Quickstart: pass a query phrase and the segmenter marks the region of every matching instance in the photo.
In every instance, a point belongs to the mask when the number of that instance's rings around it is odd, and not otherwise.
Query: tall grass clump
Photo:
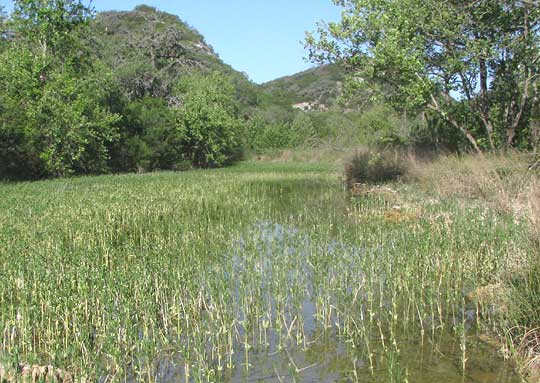
[[[511,314],[513,322],[517,325],[523,326],[529,329],[540,328],[540,260],[534,259],[528,266],[527,270],[513,276],[510,282],[512,289],[512,299],[513,305]]]
[[[405,174],[407,170],[407,166],[404,156],[397,151],[380,151],[362,150],[355,153],[345,168],[345,176],[346,182],[349,187],[356,183],[379,183],[396,180]]]
[[[536,247],[540,249],[540,170],[536,170],[536,172],[532,174],[530,178],[526,183],[519,195],[518,201],[519,201],[521,207],[521,211],[525,212],[525,215],[529,223],[531,238]]]

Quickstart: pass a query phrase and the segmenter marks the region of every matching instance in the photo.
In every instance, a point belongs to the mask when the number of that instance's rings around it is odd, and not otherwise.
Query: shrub
[[[271,121],[266,119],[264,115],[260,114],[255,115],[245,126],[245,132],[244,143],[245,147],[259,153],[277,149],[290,149],[308,145],[315,139],[316,135],[315,128],[310,116],[303,112],[298,112],[292,121]]]
[[[290,143],[292,147],[296,147],[300,146],[307,145],[315,138],[316,134],[314,125],[309,115],[303,112],[299,112],[291,123],[290,125],[291,135],[291,141]]]
[[[383,151],[385,152],[374,152],[365,150],[356,152],[356,153],[346,166],[345,170],[346,182],[350,188],[356,183],[380,183],[395,180],[404,175],[407,169],[406,165],[407,161],[405,160],[404,156],[397,152]]]
[[[107,70],[97,60],[92,68],[87,68],[82,72],[53,58],[41,55],[37,57],[28,47],[10,47],[0,55],[0,140],[0,158],[7,166],[0,166],[0,178],[38,178],[48,176],[67,176],[77,174],[90,174],[107,172],[109,156],[108,146],[116,140],[118,136],[116,124],[120,121],[120,116],[111,112],[106,104],[109,93],[110,76]]]
[[[183,157],[180,162],[188,161],[197,167],[219,167],[227,164],[237,159],[241,150],[241,139],[242,125],[238,117],[238,113],[233,95],[234,90],[229,80],[217,73],[206,76],[196,74],[182,78],[177,87],[177,93],[181,106],[177,111],[176,126],[179,136],[183,136]]]

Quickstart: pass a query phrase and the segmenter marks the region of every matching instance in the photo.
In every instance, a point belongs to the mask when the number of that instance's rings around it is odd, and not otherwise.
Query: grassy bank
[[[455,198],[464,206],[481,206],[501,216],[512,217],[515,222],[522,224],[523,236],[521,247],[509,251],[506,258],[506,271],[498,275],[494,273],[491,285],[483,287],[483,293],[491,289],[488,294],[479,293],[477,298],[484,298],[486,304],[497,305],[501,308],[495,326],[499,334],[506,333],[506,344],[520,363],[520,372],[531,381],[540,381],[540,235],[540,177],[534,157],[528,154],[518,153],[508,153],[503,155],[471,156],[460,157],[452,156],[444,156],[431,163],[425,164],[413,160],[409,162],[409,178],[421,189],[442,199]]]
[[[240,381],[252,376],[257,379],[382,382],[493,382],[519,381],[502,357],[511,355],[511,349],[502,347],[500,355],[481,340],[482,334],[500,335],[502,346],[510,323],[508,301],[483,303],[479,293],[495,286],[508,286],[513,271],[521,271],[538,256],[530,235],[528,218],[494,208],[482,199],[439,191],[430,184],[441,171],[420,173],[420,165],[411,180],[372,188],[354,197],[344,189],[339,166],[328,163],[246,163],[224,170],[95,177],[0,185],[3,198],[0,202],[0,297],[1,363],[6,381],[23,372],[20,365],[51,365],[70,374],[77,381]]]
[[[496,314],[493,318],[493,328],[485,333],[505,335],[506,353],[512,353],[520,365],[521,374],[534,382],[540,379],[540,299],[540,277],[538,272],[540,263],[540,176],[537,168],[539,159],[530,154],[515,152],[477,156],[438,155],[429,159],[423,159],[411,154],[390,152],[372,153],[357,150],[346,170],[347,182],[353,193],[369,188],[365,184],[384,178],[401,180],[413,194],[434,201],[455,201],[462,209],[483,209],[501,217],[511,217],[523,229],[523,241],[521,249],[509,250],[505,260],[505,272],[493,273],[490,280],[465,296],[480,305],[487,306]],[[356,178],[363,183],[353,184]],[[486,246],[493,246],[486,241]]]

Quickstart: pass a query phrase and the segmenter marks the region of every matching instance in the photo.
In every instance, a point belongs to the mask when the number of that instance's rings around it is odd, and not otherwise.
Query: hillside
[[[284,106],[292,106],[298,109],[307,110],[325,110],[335,105],[342,90],[342,85],[346,77],[345,71],[336,65],[323,65],[293,75],[280,78],[266,83],[262,85],[262,89],[269,94],[272,102]]]
[[[241,108],[246,112],[255,109],[272,109],[274,114],[280,115],[293,108],[304,110],[325,110],[334,106],[340,94],[345,75],[344,70],[335,65],[325,65],[258,85],[250,81],[245,74],[237,71],[222,61],[211,46],[200,33],[177,16],[162,12],[150,6],[141,5],[130,11],[112,11],[99,13],[94,21],[100,53],[106,64],[113,68],[125,91],[134,99],[147,95],[169,99],[174,85],[181,76],[197,70],[206,72],[217,71],[233,78]]]
[[[42,9],[26,8],[27,18],[13,18],[10,24],[17,33],[5,43],[6,49],[0,50],[0,96],[3,110],[0,114],[0,178],[25,179],[114,172],[174,170],[225,165],[236,161],[246,153],[304,146],[322,142],[337,144],[365,142],[365,124],[360,123],[355,112],[360,109],[336,104],[346,75],[340,67],[329,65],[315,68],[262,85],[255,84],[245,75],[223,62],[201,34],[179,17],[142,4],[129,11],[109,11],[96,14],[90,9],[79,8],[76,2],[70,12],[59,3],[50,3]],[[35,18],[40,19],[50,36],[44,43],[32,26]],[[46,17],[47,12],[62,15],[53,23]],[[34,66],[37,57],[44,62]]]
[[[102,59],[113,68],[122,85],[133,99],[148,96],[169,98],[173,87],[180,76],[198,70],[206,72],[217,71],[230,76],[235,84],[239,99],[246,106],[257,104],[257,86],[248,80],[246,76],[223,62],[199,32],[185,23],[177,16],[162,12],[150,6],[141,5],[130,11],[112,11],[99,13],[94,21],[93,29],[97,31],[97,38]]]

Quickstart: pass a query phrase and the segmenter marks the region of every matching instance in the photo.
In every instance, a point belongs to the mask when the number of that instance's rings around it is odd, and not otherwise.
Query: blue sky
[[[142,3],[154,6],[159,9],[177,15],[183,20],[200,31],[224,61],[240,71],[247,73],[250,78],[256,82],[261,83],[283,76],[292,74],[308,68],[313,65],[304,60],[306,53],[301,43],[306,30],[314,30],[316,22],[320,20],[330,21],[339,20],[340,9],[334,5],[331,0],[180,0],[173,1],[157,0],[95,0],[91,3],[98,11],[107,10],[129,10]],[[0,4],[9,10],[12,6],[12,0],[0,0]]]

